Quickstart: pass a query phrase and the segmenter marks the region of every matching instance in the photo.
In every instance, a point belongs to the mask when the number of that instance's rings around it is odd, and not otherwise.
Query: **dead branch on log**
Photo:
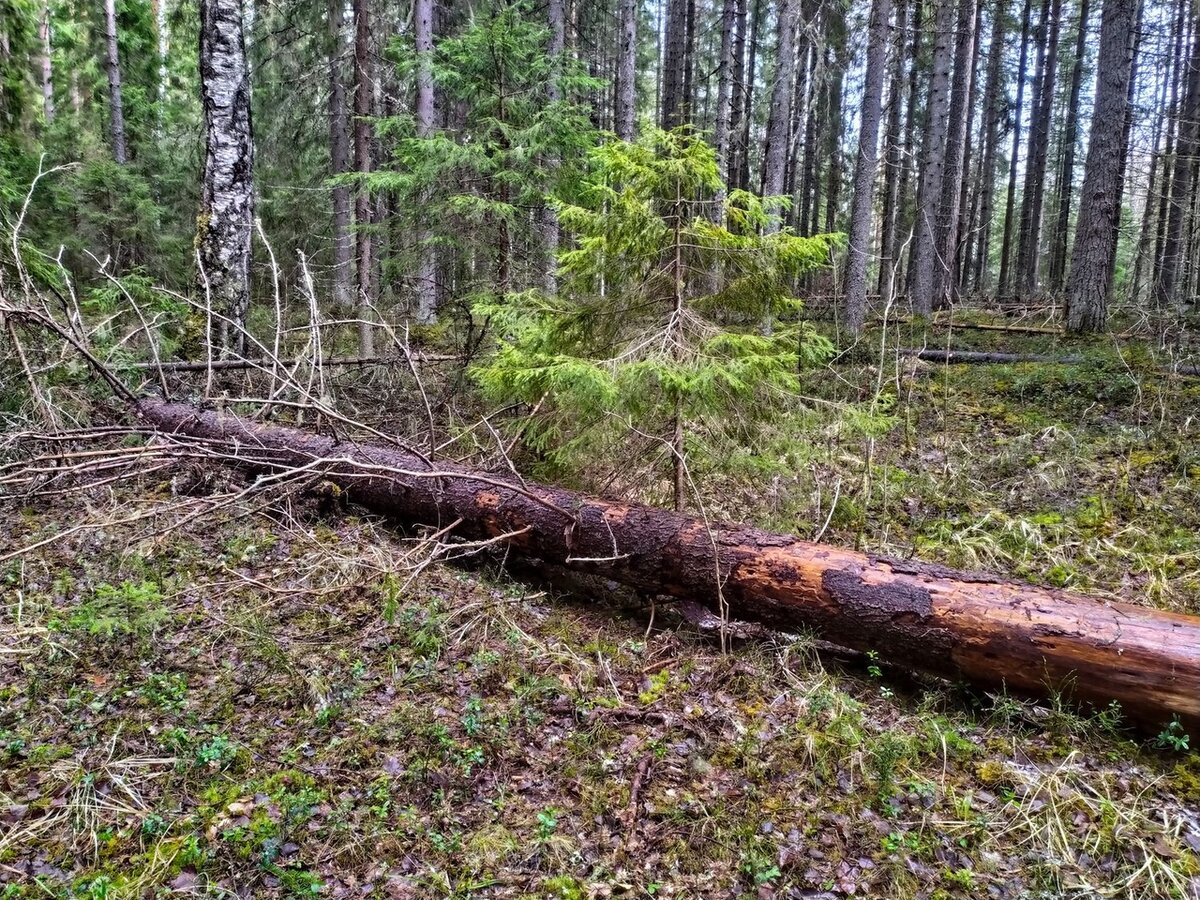
[[[641,505],[612,503],[546,485],[522,486],[485,473],[442,462],[434,473],[418,458],[400,450],[364,444],[352,446],[295,429],[261,425],[232,416],[152,399],[139,403],[140,416],[166,433],[240,448],[230,460],[256,469],[317,471],[346,491],[349,498],[377,511],[418,522],[463,520],[454,535],[476,541],[499,539],[514,552],[556,565],[580,568],[646,592],[695,600],[713,609],[721,595],[733,616],[792,631],[812,630],[825,639],[856,650],[875,652],[892,665],[954,678],[965,678],[985,687],[1042,696],[1055,691],[1103,705],[1116,700],[1130,719],[1156,729],[1176,715],[1189,728],[1200,727],[1200,619],[916,562],[881,558],[734,524],[709,529],[701,519]]]

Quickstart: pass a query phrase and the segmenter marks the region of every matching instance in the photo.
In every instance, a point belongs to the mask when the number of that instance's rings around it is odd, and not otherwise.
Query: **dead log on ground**
[[[396,449],[337,440],[291,428],[263,425],[186,405],[147,398],[138,404],[142,417],[162,431],[223,444],[228,460],[258,471],[317,466],[353,500],[379,512],[439,526],[458,521],[454,534],[506,543],[511,552],[603,576],[647,592],[694,600],[735,617],[793,631],[809,628],[821,638],[859,651],[874,651],[888,664],[969,681],[984,687],[1042,696],[1059,689],[1076,699],[1103,705],[1116,699],[1129,719],[1157,729],[1177,715],[1194,736],[1200,728],[1200,619],[928,564],[877,557],[736,524],[707,527],[703,520],[643,505],[611,502],[548,486],[516,483],[507,477],[446,463],[433,463]]]
[[[1001,364],[1032,363],[1062,365],[1078,365],[1085,362],[1083,357],[1076,355],[1064,356],[951,349],[923,348],[898,348],[894,351],[899,355],[913,357],[924,361],[951,364]],[[1191,377],[1200,376],[1200,366],[1191,364],[1162,365],[1155,370],[1162,374]]]
[[[930,362],[951,363],[1042,363],[1072,365],[1082,363],[1082,357],[1076,356],[1059,357],[1040,354],[1031,354],[927,348],[899,348],[895,351],[900,355],[913,357]]]
[[[237,358],[205,360],[170,360],[159,362],[141,361],[125,364],[126,368],[138,370],[161,370],[167,373],[221,371],[256,369],[270,372],[275,367],[291,368],[301,362],[317,367],[329,368],[342,367],[362,367],[380,365],[408,365],[404,355],[351,357],[330,357],[318,361],[284,358],[277,361],[266,358],[251,359]],[[415,362],[441,362],[461,360],[459,356],[443,354],[428,354],[421,352],[413,352],[410,358]]]

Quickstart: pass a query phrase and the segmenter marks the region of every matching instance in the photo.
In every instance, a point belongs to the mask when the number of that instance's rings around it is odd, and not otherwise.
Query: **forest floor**
[[[187,470],[166,470],[57,496],[0,505],[0,554],[59,534],[60,538],[0,568],[0,897],[269,896],[446,897],[1200,897],[1200,735],[1136,735],[1123,728],[1118,710],[1078,711],[1063,696],[1041,705],[893,672],[885,653],[860,661],[819,653],[807,637],[743,640],[728,653],[660,605],[655,609],[518,579],[495,564],[421,566],[422,542],[382,520],[289,493],[238,495],[239,475],[220,474],[209,498],[177,494]],[[1200,444],[1195,439],[1200,380],[1166,376],[1107,350],[1077,366],[940,366],[896,358],[883,367],[850,363],[813,380],[803,428],[810,434],[794,483],[770,495],[715,485],[718,514],[845,544],[999,572],[1152,605],[1200,614]],[[1013,336],[979,332],[953,344],[1013,349]],[[1056,351],[1055,339],[1031,335],[1021,349]]]

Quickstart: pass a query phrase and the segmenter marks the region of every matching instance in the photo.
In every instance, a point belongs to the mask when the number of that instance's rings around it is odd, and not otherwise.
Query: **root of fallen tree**
[[[528,558],[606,577],[643,591],[698,602],[721,614],[793,631],[811,630],[824,639],[853,649],[874,652],[887,664],[972,682],[986,688],[1043,696],[1056,692],[1101,706],[1116,700],[1129,720],[1157,729],[1177,716],[1187,729],[1200,728],[1200,619],[916,562],[881,558],[739,525],[708,526],[703,520],[644,505],[617,503],[448,463],[432,462],[417,453],[342,440],[150,398],[137,404],[142,419],[162,431],[218,447],[226,460],[258,472],[298,469],[321,473],[356,502],[382,513],[436,526],[459,536],[501,545]]]

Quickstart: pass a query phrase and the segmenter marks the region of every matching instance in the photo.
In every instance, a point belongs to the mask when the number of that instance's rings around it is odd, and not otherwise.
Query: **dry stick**
[[[283,325],[282,305],[279,284],[279,271],[274,252],[272,247],[264,232],[260,218],[256,216],[254,220],[255,227],[268,253],[271,267],[275,318],[274,341],[272,356],[273,363],[272,374],[272,382],[273,386],[279,379],[278,370],[280,352],[281,332]]]
[[[129,303],[140,321],[152,354],[152,363],[158,370],[159,381],[164,397],[170,396],[166,381],[161,369],[160,356],[157,341],[139,306],[121,281],[108,271],[109,257],[103,263],[90,251],[85,252],[97,263],[99,273],[115,286],[122,294]]]

